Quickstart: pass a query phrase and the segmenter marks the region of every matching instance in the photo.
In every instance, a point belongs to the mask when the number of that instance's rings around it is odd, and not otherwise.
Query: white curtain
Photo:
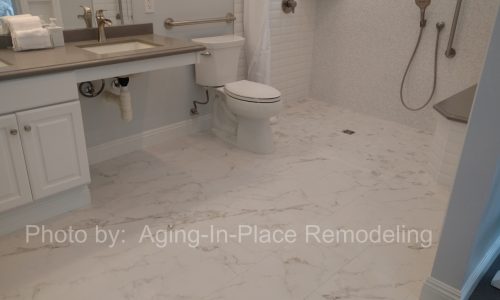
[[[270,0],[244,0],[244,31],[246,40],[245,49],[248,71],[248,80],[266,84],[270,84],[271,78],[271,47],[270,12]]]

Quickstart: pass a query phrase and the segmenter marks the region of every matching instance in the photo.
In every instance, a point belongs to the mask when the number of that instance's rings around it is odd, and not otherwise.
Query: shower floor
[[[80,244],[68,242],[43,243],[38,238],[26,245],[24,231],[0,238],[0,299],[211,299],[379,299],[416,300],[424,280],[429,276],[436,250],[437,240],[448,200],[448,193],[436,185],[426,170],[431,135],[399,124],[348,111],[326,103],[310,100],[288,107],[275,127],[277,150],[274,155],[260,156],[244,152],[227,145],[207,133],[186,137],[96,165],[92,169],[93,207],[72,212],[47,222],[47,229],[84,229],[90,242]],[[305,225],[314,225],[324,229],[373,229],[380,225],[387,229],[403,225],[410,229],[430,229],[435,233],[432,248],[423,248],[416,244],[337,244],[306,242]],[[151,230],[207,232],[214,228],[236,233],[240,225],[257,225],[259,229],[293,229],[298,234],[296,243],[259,243],[249,240],[214,243],[203,239],[200,244],[171,243],[162,249],[148,240],[138,243],[147,225]],[[95,227],[120,233],[116,247],[95,243]],[[344,129],[355,131],[353,135],[343,134]]]

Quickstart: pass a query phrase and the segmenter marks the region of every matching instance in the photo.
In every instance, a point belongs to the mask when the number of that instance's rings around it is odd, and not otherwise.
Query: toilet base
[[[263,113],[264,118],[248,118],[235,114],[228,105],[227,100],[227,96],[224,92],[224,88],[219,88],[211,91],[215,91],[211,96],[214,100],[212,124],[212,132],[220,139],[241,149],[259,154],[268,154],[273,153],[275,149],[274,144],[274,139],[270,119],[271,115],[274,115],[274,111],[278,112],[281,108],[281,103],[274,104],[265,104],[267,108],[271,105],[275,108],[271,113]],[[255,107],[253,103],[251,108]],[[240,103],[244,105],[248,103]]]
[[[259,154],[270,154],[274,152],[274,143],[272,130],[269,119],[250,119],[238,116],[238,127],[237,132],[236,143],[239,148],[253,152]]]

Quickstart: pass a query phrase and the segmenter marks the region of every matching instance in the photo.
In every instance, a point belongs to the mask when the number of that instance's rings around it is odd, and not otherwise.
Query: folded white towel
[[[24,51],[26,50],[52,48],[53,47],[50,36],[50,32],[43,27],[41,19],[37,16],[33,16],[29,14],[23,15],[2,17],[2,24],[7,25],[11,35],[13,47],[15,51]]]
[[[4,33],[7,34],[9,33],[9,28],[7,22],[9,19],[16,18],[21,18],[33,16],[30,14],[21,14],[23,15],[10,16],[6,16],[0,17],[0,25],[2,25],[4,29]]]
[[[7,21],[8,20],[14,17],[16,17],[18,18],[32,16],[31,14],[22,14],[24,15],[10,16],[6,16],[0,17],[0,34],[9,34],[10,32],[10,30]]]
[[[17,31],[27,30],[41,28],[43,27],[42,21],[41,21],[40,17],[36,16],[25,15],[21,15],[19,16],[13,16],[4,18],[4,22],[7,24],[12,35]]]
[[[5,35],[9,33],[9,29],[8,29],[7,25],[3,24],[4,23],[0,21],[0,35]]]
[[[13,47],[15,51],[23,51],[28,50],[39,49],[52,48],[53,46],[50,38],[50,34],[48,30],[44,28],[33,29],[20,31],[16,31],[16,33],[13,37]]]

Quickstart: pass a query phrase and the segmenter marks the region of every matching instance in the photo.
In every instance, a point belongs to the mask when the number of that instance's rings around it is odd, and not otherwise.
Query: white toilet
[[[196,67],[196,80],[198,84],[209,89],[209,94],[214,98],[213,119],[213,132],[220,138],[245,150],[261,154],[268,154],[274,152],[274,145],[273,136],[270,124],[270,118],[277,115],[283,108],[280,91],[270,86],[245,80],[237,81],[237,72],[242,48],[245,42],[243,37],[232,35],[193,39],[193,42],[204,45],[208,50],[200,53],[200,59]]]

